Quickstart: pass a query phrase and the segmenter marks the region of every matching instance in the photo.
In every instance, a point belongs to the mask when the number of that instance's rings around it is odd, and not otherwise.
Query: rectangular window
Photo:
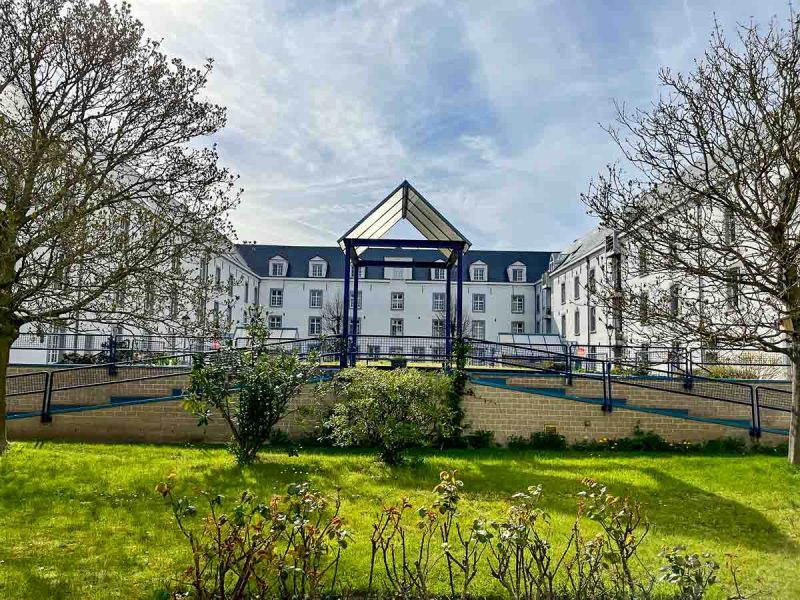
[[[724,217],[724,239],[726,244],[734,244],[736,241],[736,223],[733,210],[726,207]]]
[[[524,322],[522,321],[515,321],[511,323],[511,332],[515,334],[523,334],[525,331]]]
[[[565,304],[566,302],[566,286],[565,282],[561,282],[560,285],[561,300],[561,304]]]
[[[311,263],[311,277],[316,278],[320,278],[324,277],[324,263]]]
[[[541,305],[540,294],[537,293],[535,297],[535,311],[538,313],[540,310]]]
[[[313,309],[317,309],[322,308],[323,304],[323,290],[319,289],[313,289],[309,291],[309,307]]]
[[[279,308],[283,306],[283,289],[277,288],[271,288],[270,291],[270,307],[275,307]]]
[[[221,267],[217,266],[215,268],[215,283],[216,285],[220,285],[221,281]]]
[[[249,281],[245,281],[244,286],[244,302],[245,304],[249,302]]]
[[[446,280],[446,270],[442,268],[434,268],[432,272],[432,279],[438,281],[442,281]]]
[[[515,314],[523,314],[525,311],[525,299],[524,295],[512,295],[512,303],[511,312]]]
[[[589,293],[596,293],[596,280],[595,269],[591,268],[589,271],[587,288]]]
[[[308,336],[317,336],[321,335],[322,331],[322,318],[319,316],[310,316],[308,322]]]
[[[396,337],[403,336],[403,319],[394,318],[390,320],[390,335]]]
[[[231,304],[228,304],[226,313],[226,317],[227,325],[229,328],[232,323],[233,319],[233,308]]]
[[[433,319],[432,324],[432,337],[444,337],[446,334],[445,328],[445,324],[443,319]]]
[[[647,248],[641,247],[639,253],[639,275],[643,276],[648,274],[648,257]]]
[[[589,308],[589,330],[592,334],[596,332],[596,307],[593,306]]]
[[[404,310],[404,292],[391,292],[391,310],[396,310],[400,311]]]
[[[359,289],[358,294],[358,309],[360,310],[362,309],[363,299],[363,291]],[[354,293],[355,292],[351,291],[349,297],[349,306],[351,307],[353,306],[354,298]]]
[[[481,340],[485,339],[486,331],[485,321],[481,320],[477,320],[472,322],[472,337]]]
[[[442,312],[446,310],[446,293],[433,293],[432,298],[432,310],[438,312]]]
[[[579,276],[575,276],[574,279],[574,299],[577,300],[580,298],[580,280]]]
[[[270,329],[282,329],[282,315],[269,315],[268,320],[268,325]]]
[[[228,283],[228,293],[230,297],[233,297],[234,289],[234,278],[233,274],[229,274]]]
[[[567,316],[562,314],[561,317],[561,332],[562,337],[566,337],[567,322],[566,317]]]
[[[511,270],[512,278],[512,282],[524,282],[524,268],[512,268]]]
[[[369,345],[368,348],[368,356],[371,358],[375,359],[379,357],[381,353],[381,349],[379,345]]]
[[[414,358],[421,359],[425,358],[425,347],[419,346],[416,346],[412,347],[412,354]]]
[[[574,335],[580,335],[580,312],[576,310],[574,313]]]
[[[481,282],[486,280],[486,271],[485,267],[481,266],[473,267],[472,280]]]
[[[359,318],[356,324],[356,334],[359,335],[361,334],[361,318]],[[350,320],[348,325],[349,327],[349,331],[352,336],[353,333],[353,322],[354,321]]]
[[[284,274],[284,264],[281,262],[272,262],[271,265],[271,276],[276,277],[282,277]]]
[[[472,312],[485,312],[486,306],[485,294],[473,294],[472,299]]]
[[[256,283],[254,289],[253,300],[253,304],[255,305],[259,305],[260,288],[258,283]]]

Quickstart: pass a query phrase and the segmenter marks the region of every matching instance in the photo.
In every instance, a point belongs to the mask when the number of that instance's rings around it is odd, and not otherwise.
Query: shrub
[[[285,495],[274,496],[267,505],[245,490],[234,505],[226,507],[222,496],[201,492],[210,514],[198,521],[196,507],[185,497],[174,496],[175,475],[157,485],[156,490],[168,500],[180,532],[188,542],[191,550],[191,563],[183,573],[179,585],[189,590],[178,590],[174,598],[184,598],[183,592],[190,592],[193,600],[254,600],[307,598],[316,600],[335,589],[341,552],[347,548],[351,536],[339,514],[341,505],[339,498],[331,501],[306,483],[289,485]]]
[[[680,591],[680,598],[687,600],[702,600],[707,590],[716,583],[719,566],[710,554],[687,553],[685,546],[680,545],[665,551],[658,555],[667,560],[667,564],[660,569],[662,575],[660,579],[677,586]]]
[[[494,447],[496,445],[494,439],[495,433],[490,430],[475,430],[464,436],[465,445],[469,448],[474,449],[482,449]]]
[[[516,436],[510,437],[507,443],[508,447],[514,449],[530,449],[553,450],[563,450],[567,448],[566,438],[562,435],[554,432],[542,432],[533,432],[528,438]]]
[[[340,371],[327,385],[319,386],[322,393],[332,393],[339,399],[324,425],[330,432],[329,439],[337,446],[370,446],[379,448],[381,459],[389,464],[400,464],[403,460],[402,452],[407,448],[433,442],[446,432],[452,421],[448,404],[451,382],[445,374],[414,369],[401,369],[386,371],[360,366]]]
[[[268,344],[268,331],[263,326],[263,318],[257,309],[251,312],[249,332],[253,341],[253,349],[238,350],[229,345],[208,360],[199,354],[192,368],[189,396],[183,405],[186,409],[197,416],[199,426],[207,425],[216,410],[229,426],[233,438],[229,448],[241,465],[254,461],[258,451],[271,439],[276,424],[288,414],[290,402],[319,370],[315,356],[303,360],[295,353],[283,351],[272,351]]]

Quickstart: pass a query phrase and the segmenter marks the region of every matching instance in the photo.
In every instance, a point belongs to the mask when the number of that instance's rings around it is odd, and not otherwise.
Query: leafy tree
[[[449,437],[452,419],[448,405],[451,381],[445,374],[412,369],[399,369],[388,371],[365,367],[356,367],[340,371],[328,385],[320,387],[324,393],[333,395],[339,399],[325,425],[334,444],[341,446],[366,445],[379,448],[381,459],[388,464],[399,464],[403,462],[402,452],[407,448]]]
[[[741,25],[732,43],[717,24],[704,56],[687,75],[664,69],[659,73],[663,92],[650,108],[631,111],[618,105],[617,124],[607,129],[623,154],[625,165],[613,164],[593,182],[583,200],[604,225],[620,233],[629,260],[620,261],[618,271],[609,276],[596,297],[641,337],[705,345],[748,347],[786,355],[792,363],[794,384],[789,457],[792,464],[800,461],[800,195],[800,20],[792,10],[783,26],[774,18],[764,29],[755,24]]]
[[[197,416],[199,425],[207,425],[216,413],[222,417],[229,427],[232,435],[230,449],[241,465],[251,463],[261,448],[268,443],[278,422],[289,414],[289,403],[319,371],[317,357],[302,358],[295,352],[289,352],[269,343],[269,331],[264,325],[264,315],[259,307],[250,307],[248,332],[252,343],[247,350],[236,349],[229,341],[219,353],[206,357],[198,356],[192,369],[189,399],[185,401],[185,408]]]
[[[128,4],[114,6],[103,0],[3,0],[0,4],[0,451],[6,447],[5,380],[10,348],[26,325],[44,332],[83,317],[113,325],[145,326],[180,321],[192,308],[205,308],[206,280],[183,259],[225,251],[230,226],[226,215],[239,199],[234,176],[219,164],[216,150],[203,142],[225,125],[225,109],[200,98],[212,68],[211,60],[198,70],[162,53],[159,42],[146,38],[143,25],[132,16]]]

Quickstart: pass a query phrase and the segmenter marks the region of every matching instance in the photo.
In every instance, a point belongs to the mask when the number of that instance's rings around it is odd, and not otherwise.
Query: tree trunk
[[[792,357],[792,403],[789,442],[789,450],[788,459],[791,464],[800,464],[800,355],[794,353]]]
[[[8,448],[6,417],[7,409],[6,402],[6,381],[9,360],[10,358],[10,348],[15,338],[9,336],[0,336],[0,455]]]

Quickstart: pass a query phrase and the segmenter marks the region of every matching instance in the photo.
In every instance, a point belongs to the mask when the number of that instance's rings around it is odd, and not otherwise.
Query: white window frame
[[[404,311],[404,292],[392,291],[390,298],[390,306],[391,310],[396,311]]]
[[[525,282],[525,267],[511,267],[511,281],[515,283]]]
[[[590,333],[595,333],[597,326],[597,321],[596,306],[589,306],[589,323],[588,325]]]
[[[473,263],[470,267],[470,280],[476,282],[486,282],[488,279],[488,268],[486,264],[480,263]]]
[[[481,313],[486,313],[486,296],[483,292],[479,294],[472,294],[472,312]]]
[[[431,271],[431,280],[436,281],[446,281],[446,268],[432,268]]]
[[[283,308],[283,288],[270,288],[270,295],[269,306],[273,308]],[[275,300],[279,299],[279,301]]]
[[[525,314],[525,296],[521,294],[514,294],[511,298],[511,310],[512,314]],[[518,307],[518,305],[521,301],[521,303]]]
[[[404,319],[400,318],[390,318],[390,336],[395,337],[402,337],[404,334]],[[396,327],[398,332],[400,333],[396,332]]]
[[[574,330],[574,335],[577,336],[581,334],[580,311],[576,309],[574,312],[573,320]]]
[[[282,315],[268,315],[268,328],[272,330],[275,329],[283,329]]]
[[[326,264],[322,261],[311,261],[310,263],[309,276],[312,278],[325,278],[325,270]]]
[[[525,321],[511,321],[511,334],[525,334]]]
[[[362,309],[363,301],[363,290],[359,290],[358,293],[358,309],[360,310]],[[349,306],[352,307],[354,300],[354,292],[352,289],[349,294]]]
[[[445,320],[443,319],[432,319],[432,337],[445,337],[446,333]]]
[[[485,339],[486,333],[486,320],[472,320],[471,332],[473,338],[482,340]]]
[[[575,275],[574,277],[573,290],[574,299],[576,300],[580,299],[580,279],[579,275]]]
[[[282,259],[271,259],[269,262],[269,273],[271,277],[285,277],[287,270],[287,262]]]
[[[432,310],[438,312],[442,312],[446,311],[446,292],[434,292],[432,295]],[[436,301],[440,301],[440,304]]]
[[[567,297],[566,299],[566,283],[563,281],[560,282],[561,304],[566,304]]]
[[[322,316],[309,316],[308,321],[308,333],[309,337],[322,335]]]
[[[309,289],[309,308],[314,309],[321,309],[323,306],[323,299],[324,295],[322,289]],[[315,304],[315,298],[319,300]]]

